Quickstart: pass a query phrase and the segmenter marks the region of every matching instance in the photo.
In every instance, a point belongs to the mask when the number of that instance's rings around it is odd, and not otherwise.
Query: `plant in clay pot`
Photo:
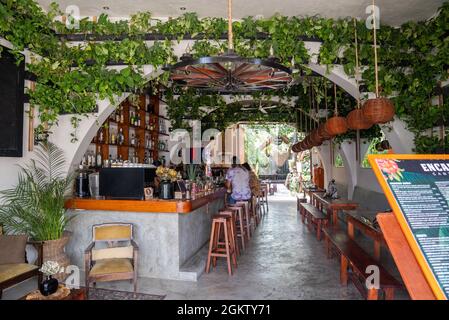
[[[4,203],[0,210],[0,222],[4,227],[5,231],[14,234],[27,234],[32,241],[43,242],[43,261],[56,261],[61,268],[71,264],[65,252],[65,246],[71,234],[64,230],[71,218],[67,218],[64,207],[65,197],[71,188],[73,180],[73,174],[68,174],[63,171],[66,162],[62,150],[50,142],[42,142],[35,150],[35,158],[26,166],[21,168],[16,187],[0,192],[0,202]],[[61,281],[65,279],[64,273],[58,273],[53,276]]]

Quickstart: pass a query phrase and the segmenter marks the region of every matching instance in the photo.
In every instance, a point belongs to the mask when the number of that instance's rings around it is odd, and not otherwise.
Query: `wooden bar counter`
[[[145,277],[178,280],[187,280],[196,281],[203,271],[205,260],[200,257],[210,236],[211,220],[213,215],[223,208],[226,191],[224,187],[198,196],[192,200],[121,200],[78,198],[68,199],[65,204],[67,215],[71,218],[67,229],[73,233],[65,250],[71,259],[71,263],[77,265],[82,271],[84,267],[83,254],[85,249],[92,240],[92,226],[97,224],[122,222],[134,224],[134,238],[139,246],[139,260],[138,273],[139,277]]]

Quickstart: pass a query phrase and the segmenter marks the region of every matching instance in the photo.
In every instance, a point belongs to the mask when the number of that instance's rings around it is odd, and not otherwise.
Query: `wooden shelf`
[[[97,133],[96,138],[91,142],[96,144],[96,152],[101,152],[102,159],[107,159],[111,153],[110,148],[117,147],[117,157],[121,156],[122,160],[129,160],[129,149],[135,149],[140,162],[142,163],[146,152],[150,152],[150,154],[154,160],[159,159],[159,151],[155,148],[149,148],[132,146],[128,143],[133,133],[141,145],[145,145],[147,136],[148,137],[153,140],[156,147],[159,142],[159,121],[155,119],[158,118],[159,106],[159,98],[156,96],[150,96],[151,103],[154,105],[154,113],[151,113],[145,110],[146,102],[146,96],[141,94],[139,102],[140,109],[138,110],[126,100],[121,103],[117,109],[117,112],[121,107],[123,114],[123,123],[119,122],[112,118],[108,118],[105,122],[114,126],[111,129],[111,126],[101,127]],[[98,143],[98,138],[101,130],[103,130],[103,135],[108,138],[109,142],[111,131],[117,134],[120,129],[122,130],[126,144],[121,145],[106,143]],[[137,126],[130,124],[130,109],[134,111],[141,118],[141,126]],[[153,123],[154,128],[152,131],[145,128],[147,119]]]

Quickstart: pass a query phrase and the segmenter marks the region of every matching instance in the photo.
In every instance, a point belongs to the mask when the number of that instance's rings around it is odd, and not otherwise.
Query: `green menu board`
[[[449,299],[449,156],[443,155],[391,155],[374,155],[370,157],[370,162],[404,233],[421,267],[425,276],[437,298],[442,299]]]

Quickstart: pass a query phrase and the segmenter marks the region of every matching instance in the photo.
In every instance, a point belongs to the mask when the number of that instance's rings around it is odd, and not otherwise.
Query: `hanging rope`
[[[232,0],[228,0],[228,48],[229,50],[233,50],[234,49],[233,42],[233,38],[232,19]]]
[[[338,116],[337,98],[337,87],[335,83],[334,84],[334,108],[335,106],[334,112],[334,116]]]
[[[375,69],[375,74],[376,94],[376,98],[380,97],[379,96],[379,89],[378,70],[378,65],[377,46],[377,39],[376,24],[375,5],[375,0],[373,0],[372,4],[373,16],[373,29],[374,27],[373,34],[374,49]]]
[[[358,47],[357,26],[357,23],[355,17],[354,20],[354,27],[355,45],[355,58],[356,62],[355,75],[356,84],[358,91],[359,89],[359,79],[358,81],[359,73],[359,66]],[[360,93],[357,98],[357,109],[361,108],[360,107]]]
[[[324,79],[324,94],[325,104],[326,120],[328,119],[328,111],[327,94],[327,86],[326,79]]]

